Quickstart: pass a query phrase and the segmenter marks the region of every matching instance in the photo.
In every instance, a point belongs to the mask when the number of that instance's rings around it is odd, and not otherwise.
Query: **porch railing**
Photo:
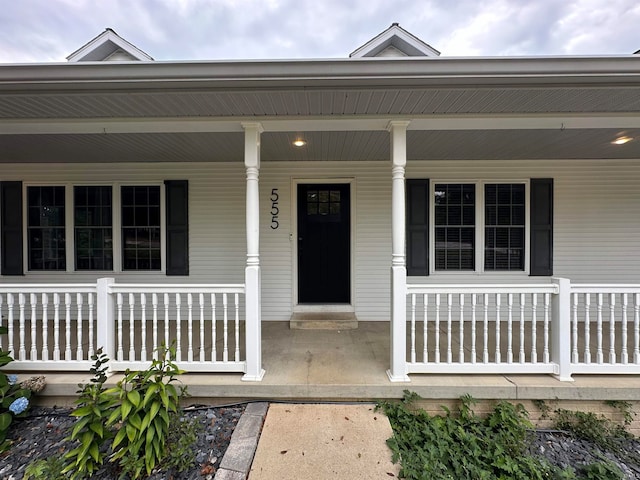
[[[15,370],[36,370],[87,371],[92,363],[90,358],[100,346],[111,359],[109,366],[111,371],[145,368],[163,345],[175,345],[177,364],[190,372],[247,372],[246,354],[247,330],[245,326],[245,286],[241,284],[219,285],[163,285],[117,284],[111,279],[99,279],[96,284],[30,285],[0,285],[0,308],[1,324],[8,327],[8,335],[0,337],[1,347],[12,352],[15,359],[9,366]]]
[[[554,279],[552,283],[533,285],[406,285],[407,315],[406,373],[512,373],[547,373],[556,375],[562,380],[571,380],[571,375],[580,373],[599,374],[640,373],[640,285],[596,285],[572,284],[566,279]]]

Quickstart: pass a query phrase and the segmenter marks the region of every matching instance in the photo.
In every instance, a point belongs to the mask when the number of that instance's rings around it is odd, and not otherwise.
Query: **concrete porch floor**
[[[325,330],[291,330],[288,322],[264,322],[263,327],[263,368],[267,371],[262,382],[242,382],[240,373],[212,374],[185,374],[180,379],[187,385],[190,396],[188,403],[224,403],[239,400],[277,400],[360,401],[393,398],[401,398],[405,389],[416,392],[426,399],[456,399],[465,394],[481,399],[534,400],[617,400],[640,401],[640,375],[574,375],[575,382],[561,382],[549,375],[411,375],[410,383],[390,383],[386,373],[389,365],[390,349],[389,322],[359,322],[358,329],[337,331]],[[77,383],[89,381],[89,374],[46,373],[47,388],[36,398],[36,403],[44,404],[71,405],[76,397]],[[121,375],[112,375],[108,383],[115,383]],[[31,374],[25,373],[20,377],[27,378]]]

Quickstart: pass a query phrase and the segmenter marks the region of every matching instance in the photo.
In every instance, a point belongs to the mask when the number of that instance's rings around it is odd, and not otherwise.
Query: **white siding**
[[[603,160],[571,161],[501,161],[409,162],[406,177],[455,180],[515,180],[536,177],[553,177],[555,182],[554,273],[578,282],[640,283],[640,161]],[[389,320],[390,224],[390,198],[391,174],[389,162],[264,162],[260,171],[261,204],[261,247],[263,315],[264,320],[288,320],[294,304],[294,251],[296,236],[293,230],[292,179],[353,179],[352,201],[357,213],[353,235],[354,254],[352,278],[354,282],[353,299],[357,316],[362,320]],[[28,182],[160,182],[166,179],[189,179],[190,239],[190,277],[172,277],[150,273],[125,273],[113,275],[120,281],[179,283],[228,283],[243,282],[246,249],[245,226],[245,172],[242,163],[165,163],[153,165],[137,164],[4,165],[0,167],[0,179]],[[29,273],[23,277],[4,277],[2,282],[81,282],[113,274],[77,273]],[[427,282],[496,282],[504,280],[505,276],[487,274],[483,275],[432,275]],[[278,188],[279,199],[278,230],[271,229],[271,190]],[[512,281],[524,282],[532,280],[522,273],[505,277]]]

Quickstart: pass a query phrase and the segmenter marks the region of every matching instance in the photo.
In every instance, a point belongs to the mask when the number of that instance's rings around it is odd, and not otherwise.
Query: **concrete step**
[[[358,320],[353,312],[295,312],[290,319],[290,329],[309,330],[350,330],[358,328]]]

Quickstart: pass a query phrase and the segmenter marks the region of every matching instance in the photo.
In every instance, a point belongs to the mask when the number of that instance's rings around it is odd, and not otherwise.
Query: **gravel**
[[[68,415],[71,409],[35,407],[28,418],[15,420],[8,437],[15,442],[8,452],[0,456],[0,480],[22,480],[25,468],[31,461],[56,455],[61,455],[71,447],[65,439],[76,419]],[[535,431],[530,448],[531,454],[543,457],[559,467],[571,466],[578,471],[583,465],[607,459],[616,464],[625,473],[625,478],[631,480],[640,479],[640,439],[625,439],[618,442],[613,442],[610,449],[605,450],[590,442],[574,438],[565,432],[552,430]],[[193,450],[193,466],[184,472],[156,471],[148,480],[206,480],[213,479],[230,441],[231,435],[245,408],[244,404],[227,407],[196,406],[185,408],[184,419],[196,418],[203,426]],[[118,472],[114,465],[109,464],[91,478],[98,479],[118,479]]]
[[[51,408],[35,407],[30,412],[29,418],[15,419],[8,436],[14,443],[7,453],[0,455],[0,480],[21,480],[27,465],[34,460],[63,455],[73,445],[65,440],[75,422],[75,418],[70,416],[71,408]],[[216,407],[198,406],[185,408],[183,418],[187,419],[196,418],[203,427],[198,435],[197,442],[193,449],[193,466],[184,472],[162,471],[154,471],[148,480],[193,480],[212,479],[220,463],[229,444],[232,433],[245,408],[244,404],[226,407]],[[91,479],[118,479],[118,473],[116,466],[108,463],[95,475]]]

